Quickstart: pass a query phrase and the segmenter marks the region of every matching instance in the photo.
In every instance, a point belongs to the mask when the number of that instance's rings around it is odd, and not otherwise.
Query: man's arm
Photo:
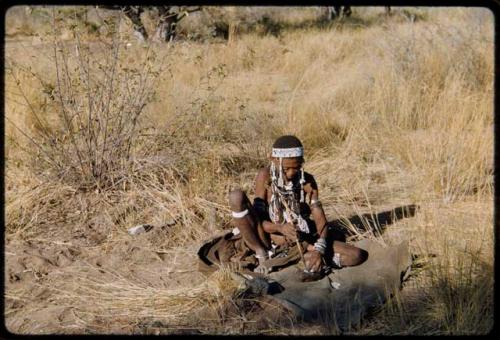
[[[259,170],[256,176],[255,183],[255,190],[254,207],[256,211],[259,222],[263,222],[269,220],[269,216],[267,208],[267,191],[266,184],[269,177],[268,168],[264,167]]]
[[[312,175],[308,175],[306,179],[306,184],[304,188],[309,198],[309,203],[311,210],[312,219],[314,220],[320,238],[313,244],[308,245],[307,249],[308,253],[308,269],[313,272],[317,272],[321,270],[323,263],[323,258],[326,248],[326,240],[327,234],[326,221],[326,217],[320,202],[319,199],[318,186]]]
[[[257,174],[255,182],[255,191],[254,206],[257,212],[258,218],[261,224],[264,231],[271,234],[275,234],[278,233],[293,239],[295,236],[295,227],[291,224],[287,223],[283,224],[276,224],[271,222],[269,218],[267,198],[267,192],[268,188],[267,183],[269,179],[269,168],[261,168]]]
[[[305,189],[309,189],[310,195],[310,200],[309,204],[311,209],[311,214],[314,221],[316,225],[317,231],[321,239],[322,238],[326,238],[327,228],[325,228],[327,222],[326,217],[319,198],[319,193],[317,184],[313,176],[311,176],[310,181]]]

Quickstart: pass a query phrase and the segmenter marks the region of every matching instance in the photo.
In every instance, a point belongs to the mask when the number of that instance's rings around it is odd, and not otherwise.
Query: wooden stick
[[[302,248],[299,241],[299,236],[295,222],[292,221],[292,222],[296,228],[296,241],[302,261],[304,265],[304,269],[306,272],[307,268]],[[286,212],[287,212],[291,219],[291,210],[287,203],[285,199],[282,200],[282,201],[285,207]]]

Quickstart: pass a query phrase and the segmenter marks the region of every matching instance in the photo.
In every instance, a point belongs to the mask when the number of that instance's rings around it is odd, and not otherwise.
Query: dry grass
[[[96,235],[85,247],[118,248],[127,228],[135,224],[174,225],[147,246],[159,252],[194,252],[193,244],[228,226],[227,191],[237,185],[251,192],[255,170],[265,163],[270,143],[281,133],[295,133],[306,146],[306,169],[315,175],[319,183],[320,193],[328,218],[348,220],[352,215],[372,214],[410,204],[421,206],[416,215],[388,227],[380,242],[393,243],[409,238],[412,252],[420,256],[407,287],[371,319],[350,334],[485,334],[492,328],[493,260],[492,196],[493,152],[493,19],[488,10],[467,8],[395,9],[393,17],[383,17],[381,8],[356,8],[353,16],[332,24],[321,22],[319,10],[262,8],[255,11],[231,12],[198,21],[194,15],[183,24],[184,35],[216,20],[239,23],[229,45],[223,39],[180,41],[173,45],[131,45],[109,60],[121,66],[115,95],[107,97],[117,120],[126,86],[133,83],[132,71],[150,61],[153,67],[163,67],[154,78],[154,95],[143,99],[136,133],[126,140],[132,148],[128,158],[116,150],[96,160],[113,159],[120,163],[109,185],[86,185],[93,190],[81,190],[81,184],[89,179],[88,172],[78,170],[77,151],[61,141],[54,150],[42,143],[60,133],[76,136],[61,120],[60,104],[72,98],[67,91],[59,101],[51,99],[57,92],[57,80],[50,42],[50,24],[39,9],[35,20],[18,26],[8,36],[22,41],[6,43],[6,231],[7,241],[50,238],[64,242],[80,232]],[[145,333],[149,332],[256,333],[269,334],[269,329],[246,328],[244,317],[224,314],[225,306],[231,305],[237,290],[225,272],[199,285],[157,288],[106,268],[101,276],[86,273],[100,270],[89,264],[61,269],[64,280],[79,280],[79,290],[68,284],[54,293],[51,305],[72,309],[75,317],[64,326],[46,328],[45,332]],[[72,29],[61,27],[66,46],[75,46],[77,37],[66,32],[80,32],[80,46],[94,46],[104,60],[112,52],[96,48],[113,40],[113,27],[102,25],[95,29],[86,24]],[[275,327],[274,334],[335,334],[327,320],[320,325]],[[85,88],[84,83],[62,86],[66,90],[73,89],[78,100],[68,103],[77,117],[85,118],[85,98],[99,93]],[[46,153],[50,150],[64,167],[77,169],[65,179],[52,172]],[[7,315],[9,328],[22,333],[44,331],[16,326],[15,318],[27,309],[11,307]],[[30,299],[30,289],[6,286],[7,301]],[[124,48],[131,30],[130,23],[122,21],[114,41]],[[203,306],[216,311],[210,327],[201,325]],[[75,71],[96,71],[73,59]],[[85,80],[70,68],[67,73],[76,80]],[[81,16],[73,14],[71,23],[81,23]],[[147,52],[155,51],[157,58],[146,60]],[[81,155],[92,159],[92,153],[81,151]],[[34,35],[34,39],[22,40],[23,35]],[[88,131],[95,131],[96,125],[86,125]],[[134,89],[128,99],[138,99]],[[96,304],[87,304],[90,296]]]
[[[201,321],[196,319],[196,313],[204,312],[206,316],[211,315],[216,323],[223,323],[224,313],[224,305],[230,302],[238,288],[227,272],[223,271],[187,290],[183,286],[168,288],[156,288],[136,277],[134,281],[116,269],[104,269],[89,263],[82,263],[64,271],[54,273],[52,278],[62,283],[48,285],[48,294],[52,294],[51,304],[63,310],[72,310],[63,316],[73,321],[62,325],[38,330],[33,329],[29,332],[42,333],[81,333],[128,333],[133,329],[135,333],[154,331],[154,323],[163,324],[162,333],[173,333],[184,327],[196,329],[200,331],[213,331],[214,327],[209,320],[202,320],[206,325],[195,328],[191,325]],[[33,297],[30,292],[12,290],[6,295],[7,299],[14,299],[20,301],[28,301]],[[74,280],[78,282],[77,290],[68,283]],[[39,311],[40,307],[34,307],[31,312]],[[89,304],[90,299],[93,303]]]

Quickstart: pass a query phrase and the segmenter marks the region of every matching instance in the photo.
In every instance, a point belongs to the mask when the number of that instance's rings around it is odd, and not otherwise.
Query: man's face
[[[283,172],[287,181],[291,181],[299,172],[301,168],[303,163],[303,159],[298,157],[294,157],[296,158],[283,158],[282,162]],[[276,167],[279,167],[279,159],[275,158],[273,158],[273,162],[274,162]]]

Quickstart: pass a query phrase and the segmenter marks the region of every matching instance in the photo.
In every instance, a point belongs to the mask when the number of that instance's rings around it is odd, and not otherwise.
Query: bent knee
[[[357,255],[356,253],[355,260],[356,264],[354,265],[359,265],[365,262],[368,258],[369,254],[366,250],[360,249],[358,247]]]
[[[369,253],[366,251],[362,249],[356,247],[350,246],[348,246],[348,249],[338,249],[337,252],[339,252],[341,256],[341,262],[342,266],[346,266],[348,267],[353,266],[357,266],[363,263],[368,259]]]
[[[239,211],[243,210],[245,203],[244,205],[245,199],[245,193],[240,189],[234,189],[229,192],[229,204],[232,211]]]

